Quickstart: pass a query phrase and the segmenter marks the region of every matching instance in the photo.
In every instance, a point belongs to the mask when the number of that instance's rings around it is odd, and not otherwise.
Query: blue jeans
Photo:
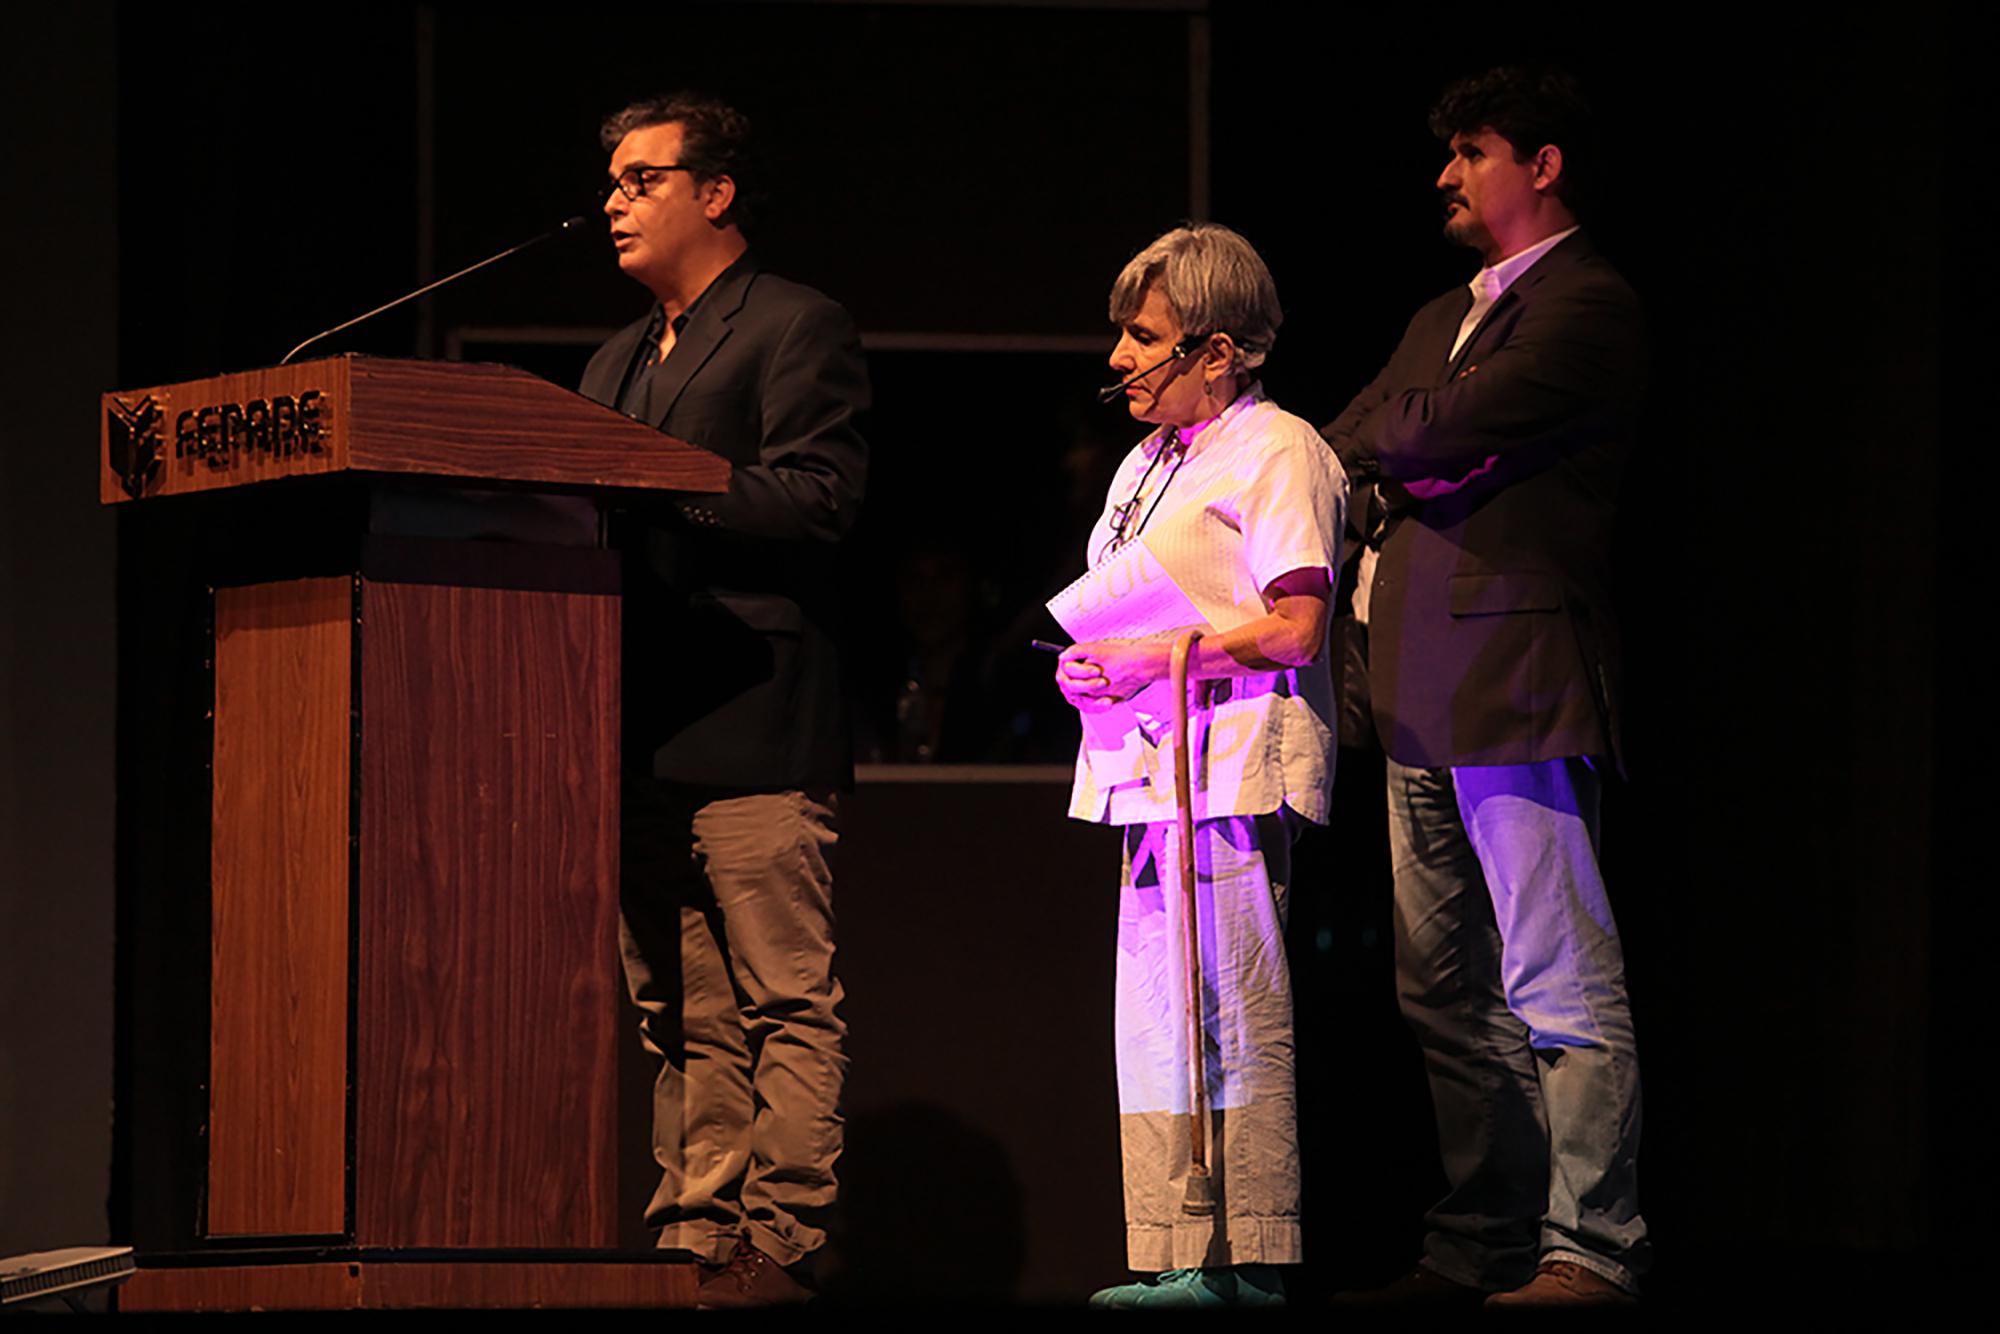
[[[1572,758],[1527,765],[1421,769],[1387,763],[1395,901],[1394,930],[1400,1008],[1424,1049],[1449,1191],[1429,1213],[1423,1264],[1449,1279],[1494,1291],[1522,1285],[1540,1260],[1568,1260],[1631,1290],[1650,1260],[1645,1224],[1638,1210],[1636,1164],[1640,1127],[1639,1073],[1618,935],[1596,860],[1600,782],[1587,760]]]

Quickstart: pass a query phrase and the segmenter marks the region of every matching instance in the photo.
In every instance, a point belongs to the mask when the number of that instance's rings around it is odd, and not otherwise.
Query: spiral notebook
[[[1208,619],[1168,572],[1143,537],[1127,543],[1109,559],[1084,574],[1048,601],[1048,610],[1074,640],[1139,639],[1171,633],[1190,626],[1208,627]]]

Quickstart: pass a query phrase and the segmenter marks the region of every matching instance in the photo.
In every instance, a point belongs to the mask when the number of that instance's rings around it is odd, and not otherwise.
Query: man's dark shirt
[[[653,373],[665,363],[659,348],[665,322],[664,306],[656,302],[652,308],[645,331],[621,380],[616,402],[619,411],[638,420],[657,421],[666,411],[666,403],[654,403],[653,386],[658,377]],[[720,274],[673,322],[673,330],[677,341],[684,332],[695,312],[722,279]],[[747,253],[725,270],[725,275],[746,261]]]

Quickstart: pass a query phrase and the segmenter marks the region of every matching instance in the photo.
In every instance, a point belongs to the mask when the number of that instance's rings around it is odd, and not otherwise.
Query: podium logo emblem
[[[149,394],[134,405],[113,397],[107,412],[108,462],[119,477],[127,496],[137,499],[153,487],[162,471],[164,442],[162,408]]]

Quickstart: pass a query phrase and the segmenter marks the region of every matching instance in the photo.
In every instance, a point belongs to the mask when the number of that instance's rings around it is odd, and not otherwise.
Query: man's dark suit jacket
[[[1506,289],[1455,357],[1449,350],[1473,298],[1465,287],[1439,297],[1417,313],[1387,366],[1323,433],[1357,480],[1373,480],[1388,512],[1368,614],[1368,679],[1377,734],[1392,759],[1416,767],[1533,763],[1554,758],[1591,755],[1622,764],[1618,732],[1619,657],[1608,579],[1609,546],[1618,480],[1633,433],[1645,375],[1644,331],[1637,299],[1580,231],[1556,245]]]
[[[650,751],[653,776],[706,787],[763,791],[838,787],[852,780],[851,742],[837,665],[835,550],[858,516],[868,456],[855,419],[869,404],[869,387],[856,327],[842,307],[815,291],[761,271],[747,253],[704,292],[659,370],[652,391],[659,429],[726,457],[735,468],[726,494],[675,496],[631,517],[619,534],[626,551],[626,743],[628,767],[639,768]],[[649,321],[642,319],[613,336],[591,359],[579,388],[585,396],[613,406]]]

